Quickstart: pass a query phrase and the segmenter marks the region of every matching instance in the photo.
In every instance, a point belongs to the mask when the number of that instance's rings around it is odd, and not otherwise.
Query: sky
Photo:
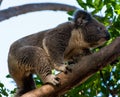
[[[66,22],[68,19],[68,14],[67,16],[66,12],[56,11],[38,11],[36,12],[29,13],[22,15],[16,16],[4,21],[0,22],[0,34],[1,32],[0,39],[0,45],[1,43],[0,50],[0,82],[4,83],[6,88],[10,89],[11,91],[15,86],[16,88],[15,83],[11,83],[12,80],[5,77],[8,73],[7,60],[8,53],[10,45],[15,41],[27,35],[34,33],[51,28],[55,27],[56,26],[61,23]],[[76,0],[42,0],[3,0],[2,4],[0,8],[2,11],[2,9],[6,9],[10,7],[24,4],[35,3],[52,2],[63,3],[68,4],[79,7],[76,1]]]

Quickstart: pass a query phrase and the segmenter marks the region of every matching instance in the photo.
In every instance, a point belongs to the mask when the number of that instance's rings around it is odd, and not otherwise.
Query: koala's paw
[[[61,85],[60,84],[60,78],[59,78],[56,76],[52,74],[51,74],[47,76],[44,82],[46,85],[47,83],[57,86]]]
[[[70,66],[69,65],[65,65],[63,64],[61,65],[56,69],[63,72],[66,74],[69,72],[72,72],[72,70]]]

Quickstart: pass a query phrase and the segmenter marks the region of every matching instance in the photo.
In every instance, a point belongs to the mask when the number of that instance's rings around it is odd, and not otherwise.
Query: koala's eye
[[[97,28],[99,31],[102,30],[102,27],[97,27]]]

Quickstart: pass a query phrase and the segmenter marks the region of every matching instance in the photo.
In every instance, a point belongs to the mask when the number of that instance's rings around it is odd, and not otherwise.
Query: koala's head
[[[74,20],[75,28],[77,29],[81,29],[82,36],[84,40],[89,46],[89,47],[93,48],[91,47],[96,47],[101,45],[106,42],[106,41],[110,39],[110,35],[107,30],[105,26],[101,23],[99,22],[88,13],[85,11],[79,10],[75,12]]]

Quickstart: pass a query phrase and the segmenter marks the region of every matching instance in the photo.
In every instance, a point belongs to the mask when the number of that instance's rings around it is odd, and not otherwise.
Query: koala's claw
[[[66,70],[64,72],[66,75],[68,72],[72,72],[72,69],[68,66],[66,66]]]
[[[61,85],[60,84],[60,78],[57,77],[57,76],[50,74],[52,75],[48,75],[45,80],[44,83],[47,84],[47,83],[50,84],[57,86]]]
[[[58,71],[61,71],[65,73],[66,75],[68,72],[72,72],[72,70],[69,65],[65,65],[63,64],[59,66],[56,68]]]
[[[72,72],[72,70],[68,65],[66,68],[67,71]]]
[[[56,77],[55,79],[58,81],[60,81],[60,78]]]

